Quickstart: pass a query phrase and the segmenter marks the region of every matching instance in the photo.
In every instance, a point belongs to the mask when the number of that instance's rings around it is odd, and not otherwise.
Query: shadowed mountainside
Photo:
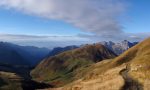
[[[5,42],[0,42],[0,63],[8,64],[17,65],[23,65],[34,66],[38,63],[39,63],[41,59],[45,58],[45,56],[47,56],[50,51],[49,49],[43,48],[39,48],[31,46],[21,46]]]

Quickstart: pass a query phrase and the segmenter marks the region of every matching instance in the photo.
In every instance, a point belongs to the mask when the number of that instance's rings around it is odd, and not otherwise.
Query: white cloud
[[[113,35],[117,33],[117,34],[122,33],[121,27],[122,27],[119,23],[118,18],[120,14],[124,11],[125,7],[124,2],[123,4],[122,0],[1,0],[0,2],[0,6],[4,8],[10,9],[14,9],[21,12],[32,15],[34,15],[50,19],[55,19],[62,20],[68,23],[70,23],[76,27],[80,28],[80,29],[85,31],[94,33],[100,35],[105,35],[109,34]]]
[[[56,42],[69,41],[76,42],[74,41],[83,42],[90,42],[106,40],[105,41],[111,40],[115,40],[115,41],[119,40],[123,40],[125,39],[133,41],[135,40],[137,41],[142,40],[150,36],[150,33],[126,33],[122,31],[122,27],[119,22],[118,17],[124,12],[126,8],[126,4],[121,0],[0,0],[0,7],[2,8],[9,9],[13,9],[26,14],[37,16],[49,19],[52,19],[61,20],[65,22],[69,23],[82,30],[87,32],[91,32],[95,34],[91,35],[66,36],[42,36],[22,35],[0,35],[0,40],[13,41],[26,41],[30,42],[35,41]]]

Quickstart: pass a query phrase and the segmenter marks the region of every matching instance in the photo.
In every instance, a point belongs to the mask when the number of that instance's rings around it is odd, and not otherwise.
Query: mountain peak
[[[107,42],[106,41],[102,42],[99,42],[111,50],[118,55],[122,54],[122,53],[132,47],[138,43],[139,42],[134,42],[132,43],[127,40],[124,40],[118,43],[115,43],[111,41]]]

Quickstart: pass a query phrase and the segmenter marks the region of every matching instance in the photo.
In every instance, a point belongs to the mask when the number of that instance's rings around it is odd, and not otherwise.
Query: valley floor
[[[46,88],[50,88],[51,86],[47,84],[43,83],[36,82],[32,80],[27,80],[21,77],[14,73],[6,72],[1,71],[0,74],[0,90],[33,90]]]

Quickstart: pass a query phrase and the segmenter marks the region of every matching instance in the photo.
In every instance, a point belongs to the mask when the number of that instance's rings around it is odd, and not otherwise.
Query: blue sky
[[[127,20],[127,23],[126,21],[124,25],[125,27],[124,31],[125,30],[128,32],[135,33],[146,32],[150,32],[150,10],[149,12],[150,8],[150,1],[148,0],[127,0],[130,1],[129,4],[128,11],[127,9],[127,14],[129,18],[129,20]]]
[[[0,11],[0,33],[20,34],[29,34],[34,35],[38,34],[38,35],[42,34],[57,35],[75,35],[81,33],[86,33],[84,32],[83,32],[79,29],[68,23],[64,22],[60,20],[48,20],[44,18],[41,18],[30,15],[23,14],[19,12],[12,10],[5,10],[1,8]],[[139,0],[128,0],[128,8],[127,13],[125,18],[129,19],[127,20],[123,20],[123,23],[122,21],[124,27],[124,31],[133,33],[146,32],[150,32],[150,24],[149,26],[150,20],[150,11],[149,13],[150,7],[150,1],[148,0],[143,0],[145,1]]]
[[[22,44],[28,43],[25,45],[34,45],[38,41],[44,41],[47,45],[51,42],[55,42],[55,46],[56,45],[64,43],[76,44],[77,41],[77,44],[86,43],[96,42],[104,40],[121,40],[126,39],[134,41],[142,40],[150,35],[150,0],[126,0],[125,2],[121,2],[118,0],[114,0],[114,3],[110,0],[102,2],[104,0],[95,0],[95,2],[91,0],[86,0],[82,1],[78,0],[68,0],[68,2],[65,2],[57,0],[44,0],[40,3],[35,0],[31,0],[32,2],[25,0],[3,0],[3,2],[0,2],[0,36],[1,34],[0,40],[3,41],[15,42],[19,44],[24,43]],[[38,36],[44,39],[38,39],[40,38],[35,39],[35,36]],[[24,37],[26,36],[30,36],[30,38]],[[115,18],[119,16],[119,19]],[[116,36],[116,32],[117,34],[119,36]],[[33,43],[30,42],[35,42]]]
[[[86,33],[84,32],[83,32],[77,28],[76,28],[68,23],[66,23],[60,20],[48,20],[44,18],[41,18],[30,15],[23,14],[16,11],[6,10],[1,9],[0,12],[0,33],[16,34],[20,34],[37,35],[65,35],[69,36],[71,35],[75,35],[79,33]]]

